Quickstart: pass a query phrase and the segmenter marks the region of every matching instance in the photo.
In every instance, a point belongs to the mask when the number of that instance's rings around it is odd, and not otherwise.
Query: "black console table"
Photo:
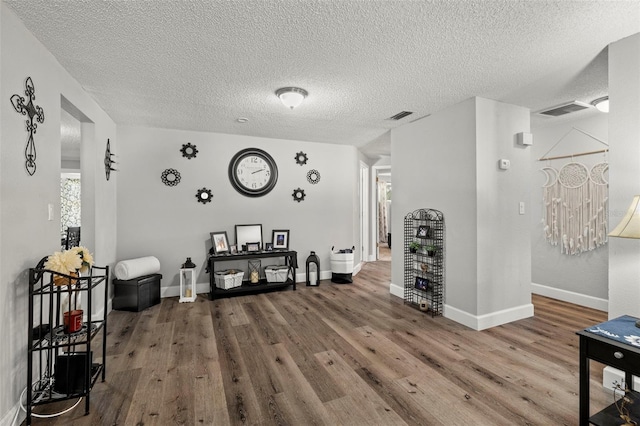
[[[633,376],[640,376],[640,346],[634,345],[630,336],[640,336],[640,328],[635,327],[635,322],[639,319],[629,316],[624,316],[589,327],[577,333],[580,339],[580,354],[579,417],[579,426],[585,426],[592,424],[600,426],[609,425],[619,425],[624,424],[614,403],[590,417],[589,412],[590,395],[589,390],[589,361],[593,360],[623,371],[625,374],[624,383],[629,389],[633,389]],[[631,390],[631,397],[635,403],[628,405],[631,418],[640,424],[640,392]]]
[[[252,253],[247,253],[220,255],[210,255],[208,261],[208,269],[210,276],[210,292],[209,296],[212,301],[217,297],[223,297],[235,295],[260,293],[266,291],[285,288],[291,286],[296,290],[296,285],[295,280],[297,264],[297,251],[275,250],[273,251],[263,251]],[[285,265],[289,268],[289,272],[292,279],[288,277],[285,282],[274,282],[268,283],[265,279],[261,279],[258,284],[251,284],[247,281],[244,281],[241,286],[225,290],[216,287],[215,282],[215,265],[221,262],[225,262],[255,259],[262,259],[265,258],[284,258]]]

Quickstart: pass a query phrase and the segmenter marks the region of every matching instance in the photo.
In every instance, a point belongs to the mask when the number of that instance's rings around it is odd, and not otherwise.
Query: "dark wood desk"
[[[625,383],[628,388],[633,389],[633,376],[640,376],[640,346],[635,346],[626,340],[624,336],[640,336],[640,328],[635,327],[636,318],[628,316],[623,316],[585,329],[577,333],[580,339],[579,378],[579,426],[585,426],[592,424],[600,426],[607,425],[620,425],[624,423],[620,418],[614,403],[589,418],[590,404],[589,382],[590,376],[589,361],[593,360],[623,371],[625,375]],[[630,406],[631,418],[640,424],[640,392],[633,391],[632,397],[635,402]]]
[[[251,294],[285,288],[291,286],[296,290],[296,285],[295,280],[297,264],[297,251],[273,250],[275,251],[263,251],[252,253],[247,253],[223,255],[210,255],[208,261],[208,271],[210,274],[210,299],[212,300],[218,297],[224,297],[243,294]],[[242,260],[259,259],[265,258],[284,258],[284,263],[289,269],[291,278],[284,282],[280,283],[268,283],[263,278],[259,284],[250,284],[244,281],[241,286],[225,290],[216,287],[214,274],[216,264],[222,262],[226,262]]]

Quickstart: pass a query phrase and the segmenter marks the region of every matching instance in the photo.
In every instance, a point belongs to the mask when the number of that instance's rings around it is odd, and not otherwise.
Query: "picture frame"
[[[431,227],[427,225],[419,225],[419,226],[416,233],[416,237],[421,238],[430,238],[431,236]]]
[[[231,245],[230,248],[230,254],[236,254],[238,253],[237,246],[238,245]]]
[[[272,244],[274,250],[289,250],[289,230],[272,230]]]
[[[212,243],[212,247],[215,255],[224,254],[229,253],[230,249],[227,234],[225,230],[220,232],[211,232],[210,234]]]
[[[416,289],[425,291],[428,290],[429,284],[429,280],[426,278],[418,276],[416,276],[414,286]]]
[[[238,248],[239,248],[252,242],[259,242],[261,248],[263,243],[262,232],[262,224],[248,224],[246,225],[235,225],[235,232],[236,244]]]
[[[259,252],[261,249],[261,243],[259,242],[247,242],[246,247],[247,245],[247,251],[248,253],[252,253]]]
[[[265,242],[265,251],[273,251],[273,243],[269,242]]]

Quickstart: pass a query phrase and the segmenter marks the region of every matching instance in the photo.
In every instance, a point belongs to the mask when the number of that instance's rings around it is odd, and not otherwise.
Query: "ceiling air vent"
[[[401,119],[410,115],[414,113],[412,112],[406,111],[402,111],[388,118],[387,120],[391,120],[396,121],[401,120]]]
[[[537,112],[537,114],[547,116],[556,117],[571,113],[590,108],[590,105],[577,101],[573,101],[568,103],[567,103],[543,110]]]

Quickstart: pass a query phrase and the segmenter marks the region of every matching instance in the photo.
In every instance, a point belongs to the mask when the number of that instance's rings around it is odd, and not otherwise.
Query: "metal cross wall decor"
[[[110,141],[108,138],[107,141],[104,160],[105,172],[106,180],[108,181],[110,177],[110,172],[113,171],[117,171],[116,169],[111,166],[116,163],[111,157],[115,154],[111,153],[110,145]]]
[[[33,104],[35,97],[35,88],[33,83],[31,77],[27,77],[25,84],[25,95],[30,99],[25,105],[25,98],[16,94],[12,95],[10,99],[15,111],[23,115],[28,115],[29,119],[26,122],[26,130],[30,133],[25,150],[25,167],[30,176],[34,175],[36,171],[36,149],[33,135],[36,133],[37,125],[34,121],[34,117],[38,123],[44,123],[44,113],[42,108]]]

